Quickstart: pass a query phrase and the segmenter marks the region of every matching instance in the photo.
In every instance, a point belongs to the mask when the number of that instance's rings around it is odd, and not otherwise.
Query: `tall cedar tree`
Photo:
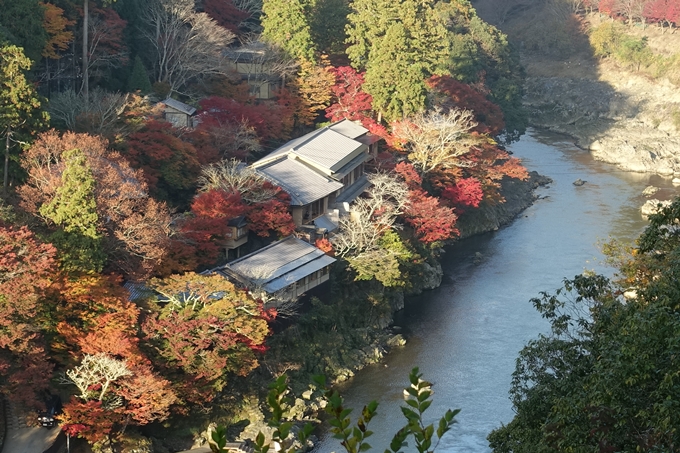
[[[316,48],[312,38],[312,33],[309,21],[310,14],[309,9],[309,0],[263,0],[261,21],[263,29],[262,36],[263,40],[279,46],[287,52],[290,57],[300,60],[315,62]]]
[[[425,105],[425,92],[424,79],[435,74],[446,74],[450,43],[449,33],[446,27],[445,17],[435,11],[436,1],[401,0],[397,2],[386,0],[357,0],[351,4],[352,12],[348,17],[348,44],[347,53],[354,68],[366,70],[364,90],[373,96],[373,107],[388,120],[395,120],[423,109]]]
[[[51,201],[40,208],[40,214],[51,220],[59,229],[50,236],[52,241],[60,252],[61,265],[67,272],[86,273],[99,273],[102,269],[106,258],[102,248],[102,236],[98,229],[99,218],[95,198],[95,181],[91,169],[88,165],[86,157],[80,149],[75,149],[64,153],[65,166],[62,175],[62,184],[56,191],[55,196]]]
[[[148,74],[140,57],[136,55],[133,65],[131,73],[127,83],[127,89],[129,92],[140,91],[143,95],[151,92],[152,88]]]
[[[83,6],[82,15],[83,19],[82,24],[82,44],[81,48],[82,52],[82,72],[83,78],[81,91],[86,101],[86,105],[89,98],[89,80],[90,76],[89,71],[91,65],[90,62],[90,40],[89,36],[90,28],[90,18],[89,5],[91,0],[83,0]],[[116,1],[114,0],[100,0],[100,3],[105,7],[109,6]]]
[[[22,138],[33,133],[41,128],[47,120],[47,114],[40,110],[41,102],[33,86],[26,80],[25,73],[31,66],[29,59],[23,55],[22,50],[15,46],[1,46],[0,51],[0,132],[5,140],[5,148],[3,178],[3,192],[6,196],[9,180],[9,169],[12,149],[16,149],[16,138]]]
[[[78,147],[84,154],[95,178],[95,198],[99,220],[98,229],[104,233],[104,249],[109,258],[105,270],[121,272],[134,278],[143,278],[162,262],[167,252],[170,218],[167,207],[148,196],[148,191],[141,170],[134,170],[120,154],[107,150],[108,143],[100,137],[68,132],[60,136],[55,130],[40,135],[31,147],[27,149],[22,157],[22,165],[28,174],[27,182],[16,190],[21,198],[20,206],[30,213],[38,215],[41,206],[50,202],[56,195],[57,190],[62,184],[62,174],[64,167],[64,152]]]

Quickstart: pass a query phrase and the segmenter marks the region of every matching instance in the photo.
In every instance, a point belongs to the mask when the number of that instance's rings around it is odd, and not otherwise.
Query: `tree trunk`
[[[6,140],[5,159],[4,166],[3,189],[3,197],[7,198],[8,194],[8,174],[9,160],[10,138],[10,130],[8,127],[6,135]]]
[[[83,75],[82,92],[84,96],[86,109],[88,108],[89,102],[89,66],[88,49],[89,41],[88,36],[89,14],[89,0],[84,0],[83,4],[84,8],[83,27],[83,39],[82,62],[82,71]]]

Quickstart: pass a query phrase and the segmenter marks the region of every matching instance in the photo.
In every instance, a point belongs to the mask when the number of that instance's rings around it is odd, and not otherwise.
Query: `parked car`
[[[51,395],[45,399],[45,403],[46,407],[45,411],[41,411],[38,416],[38,421],[41,426],[50,428],[55,426],[56,424],[55,416],[61,413],[62,405],[61,398],[57,395]]]

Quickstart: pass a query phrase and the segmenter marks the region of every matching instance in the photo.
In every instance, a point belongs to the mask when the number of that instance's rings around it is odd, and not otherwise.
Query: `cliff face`
[[[538,0],[477,0],[472,2],[483,18],[496,24],[521,48],[523,63],[527,72],[524,103],[529,112],[530,125],[572,135],[578,146],[591,151],[596,159],[615,164],[626,171],[649,172],[665,175],[680,174],[680,88],[666,79],[653,79],[640,73],[623,69],[611,60],[602,60],[595,57],[588,41],[588,30],[612,19],[597,14],[573,15],[570,9],[555,9],[559,2],[542,2]],[[645,38],[648,46],[655,54],[667,56],[680,53],[680,33],[665,31],[653,26],[641,27],[630,27],[626,32],[638,38]],[[563,7],[574,2],[561,2]],[[539,39],[548,43],[542,45]]]
[[[615,164],[626,171],[647,172],[669,175],[680,173],[680,138],[673,120],[673,114],[680,109],[680,90],[667,82],[653,82],[640,76],[600,64],[600,79],[566,77],[562,76],[531,76],[527,78],[524,103],[529,112],[531,125],[569,134],[574,137],[578,146],[590,150],[596,159]]]

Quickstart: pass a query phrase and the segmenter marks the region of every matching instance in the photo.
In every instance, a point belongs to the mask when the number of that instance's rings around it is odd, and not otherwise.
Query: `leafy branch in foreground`
[[[385,453],[400,453],[403,447],[408,446],[407,440],[412,434],[418,453],[432,453],[445,433],[450,430],[460,409],[449,410],[440,418],[435,432],[434,424],[425,425],[424,414],[431,404],[432,384],[423,380],[416,366],[409,374],[410,386],[405,389],[407,407],[402,405],[401,410],[407,421],[405,425],[395,433]],[[307,450],[307,443],[315,427],[308,422],[294,434],[294,423],[285,419],[286,409],[292,405],[292,401],[288,396],[287,376],[283,375],[270,385],[267,402],[271,410],[271,414],[267,424],[274,429],[271,442],[267,442],[264,434],[260,431],[255,440],[254,453],[267,453],[272,445],[276,445],[276,451],[280,453],[301,453]],[[356,423],[352,424],[350,416],[353,409],[344,407],[343,398],[339,393],[328,386],[324,376],[316,376],[313,383],[323,392],[322,399],[326,404],[324,410],[330,417],[329,423],[334,437],[340,440],[347,453],[362,453],[373,447],[365,441],[374,433],[368,429],[368,425],[377,412],[378,402],[372,401],[364,407]],[[219,427],[213,432],[210,447],[214,453],[226,453],[226,429]]]

